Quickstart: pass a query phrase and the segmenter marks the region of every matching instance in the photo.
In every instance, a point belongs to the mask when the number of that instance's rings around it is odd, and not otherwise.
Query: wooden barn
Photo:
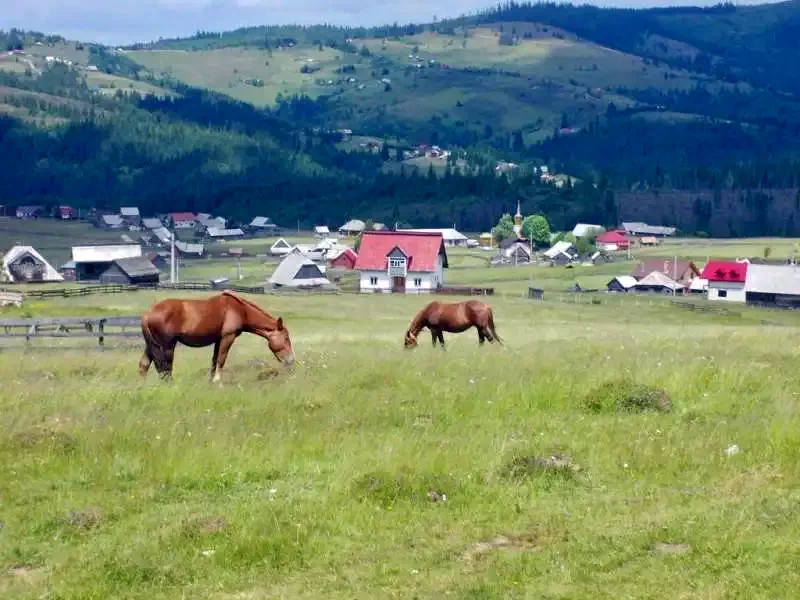
[[[88,246],[76,246],[72,248],[72,258],[75,265],[76,281],[98,281],[102,275],[106,272],[114,261],[122,259],[142,257],[142,251],[141,246],[136,244],[122,244],[118,245]]]
[[[357,259],[357,255],[351,248],[346,248],[341,252],[329,261],[329,268],[335,269],[354,270]]]
[[[147,257],[135,257],[114,260],[104,273],[100,277],[101,283],[118,284],[131,284],[135,285],[150,284],[155,284],[159,283],[160,271]]]

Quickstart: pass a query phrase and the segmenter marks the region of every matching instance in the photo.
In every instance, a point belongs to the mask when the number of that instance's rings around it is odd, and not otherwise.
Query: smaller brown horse
[[[432,302],[416,315],[412,321],[405,335],[405,348],[413,348],[417,346],[417,338],[420,331],[426,327],[430,330],[434,348],[439,341],[442,349],[445,349],[443,332],[454,333],[461,333],[474,326],[478,330],[479,344],[483,345],[487,339],[491,344],[496,341],[502,345],[502,340],[497,334],[494,323],[492,309],[484,303],[476,300],[470,300],[465,302],[455,303],[444,303],[437,301]]]
[[[175,347],[178,343],[196,348],[214,345],[214,350],[209,378],[219,382],[231,346],[241,333],[250,333],[265,338],[276,359],[291,367],[295,359],[290,337],[281,318],[274,318],[252,302],[230,291],[225,291],[220,294],[203,300],[190,300],[168,299],[156,303],[142,316],[142,330],[146,345],[139,367],[140,375],[146,376],[152,361],[162,378],[169,378],[172,373]]]

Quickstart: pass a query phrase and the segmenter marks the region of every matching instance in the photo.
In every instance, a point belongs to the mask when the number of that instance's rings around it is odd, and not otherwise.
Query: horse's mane
[[[242,297],[234,291],[230,290],[224,290],[222,294],[233,298],[239,302],[247,308],[253,309],[259,314],[266,317],[271,320],[277,322],[278,319],[274,317],[268,313],[259,306],[253,302]]]

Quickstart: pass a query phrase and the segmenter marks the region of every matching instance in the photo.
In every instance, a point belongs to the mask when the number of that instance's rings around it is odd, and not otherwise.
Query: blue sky
[[[453,16],[483,8],[494,3],[490,0],[391,0],[58,0],[0,0],[0,29],[16,27],[60,34],[72,39],[118,44],[189,35],[200,29],[217,31],[252,25],[293,23],[310,24],[325,22],[340,25],[371,25],[392,22],[427,22],[435,15],[440,17]],[[656,0],[640,2],[632,0],[606,0],[595,4],[632,7],[665,6],[680,4],[714,5],[719,0],[700,0],[678,3],[666,0]],[[738,4],[753,4],[759,2],[740,0]]]

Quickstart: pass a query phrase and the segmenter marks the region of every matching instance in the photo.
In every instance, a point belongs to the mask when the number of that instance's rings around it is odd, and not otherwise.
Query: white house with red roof
[[[744,303],[747,299],[746,283],[749,264],[740,262],[716,260],[710,260],[705,266],[702,273],[702,279],[708,280],[708,300],[715,300]]]
[[[362,235],[355,268],[360,274],[360,290],[364,293],[427,293],[443,286],[443,270],[449,267],[442,233],[407,232],[369,232],[365,231]]]
[[[189,212],[174,212],[169,214],[169,216],[173,223],[176,229],[189,229],[195,227],[197,221],[196,214]]]
[[[630,245],[630,240],[624,233],[615,230],[606,232],[600,235],[596,239],[597,247],[602,250],[609,251],[615,251],[620,249],[627,250]]]

